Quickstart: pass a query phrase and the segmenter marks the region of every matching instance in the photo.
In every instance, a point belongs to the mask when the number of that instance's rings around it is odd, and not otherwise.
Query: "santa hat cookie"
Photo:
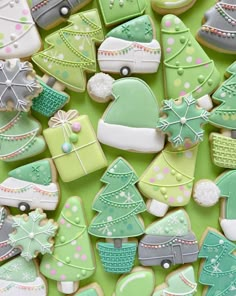
[[[155,97],[151,89],[143,80],[136,78],[124,78],[114,81],[107,75],[100,73],[94,76],[88,83],[88,91],[91,97],[98,101],[107,101],[110,97],[114,100],[109,106],[101,119],[99,120],[97,134],[98,140],[102,143],[119,149],[138,152],[151,153],[157,152],[163,149],[164,143],[164,135],[156,130],[156,127],[158,119],[159,108]],[[98,79],[100,83],[95,83]],[[101,98],[101,93],[104,96]]]

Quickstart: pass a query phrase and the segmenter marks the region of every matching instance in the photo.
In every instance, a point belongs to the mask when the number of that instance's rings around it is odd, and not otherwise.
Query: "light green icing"
[[[155,283],[155,279],[152,270],[144,269],[139,269],[141,270],[134,271],[127,275],[121,278],[117,283],[115,290],[115,296],[126,296],[137,295],[148,296],[152,295]]]
[[[91,123],[87,115],[83,115],[81,116],[77,116],[72,120],[68,123],[64,124],[62,123],[56,127],[49,128],[43,131],[43,133],[51,154],[53,158],[59,174],[61,178],[64,182],[69,182],[107,166],[107,162],[105,156],[99,143],[98,143],[96,135],[94,131]],[[74,151],[70,153],[63,153],[61,146],[66,142],[71,143],[69,138],[72,132],[71,125],[74,122],[79,122],[81,126],[81,130],[78,134],[78,141],[72,145],[74,149]],[[69,130],[69,134],[63,132],[65,128],[68,132]]]
[[[187,235],[190,230],[189,219],[185,211],[181,210],[179,210],[172,213],[152,224],[145,230],[145,233],[149,235],[173,236]]]
[[[224,218],[229,219],[236,219],[236,211],[235,213],[236,205],[236,189],[235,185],[236,175],[236,170],[231,170],[219,177],[217,180],[216,185],[219,187],[220,191],[220,196],[226,198],[226,205],[224,208],[225,212],[224,214]]]
[[[131,127],[152,128],[156,128],[157,123],[158,119],[159,110],[157,102],[155,97],[152,91],[148,85],[142,80],[137,78],[123,78],[113,82],[112,93],[114,100],[109,106],[103,118],[106,123],[113,124],[121,125]]]
[[[50,161],[45,159],[46,160],[42,160],[31,163],[17,168],[9,172],[9,176],[14,178],[43,185],[49,185],[52,181],[52,177]]]
[[[81,292],[76,293],[74,296],[100,296],[94,288],[90,288],[87,290],[85,290]]]
[[[11,246],[15,247],[19,247],[22,249],[21,256],[25,258],[28,261],[36,257],[40,253],[44,254],[51,253],[51,249],[53,245],[52,241],[51,241],[55,234],[57,229],[57,227],[53,221],[49,220],[45,221],[46,215],[41,210],[37,209],[34,211],[30,212],[27,218],[23,215],[19,216],[13,216],[12,218],[14,222],[12,226],[16,232],[9,234],[9,241]],[[42,221],[46,222],[42,226]]]
[[[45,148],[45,143],[42,137],[38,136],[41,128],[39,123],[32,118],[29,114],[25,112],[1,112],[0,121],[0,148],[1,146],[0,155],[0,160],[5,160],[3,161],[9,162],[24,159],[38,154],[42,152]]]
[[[169,9],[169,10],[174,12],[173,8],[174,9],[180,9],[186,6],[189,6],[190,4],[196,2],[193,0],[152,0],[152,5],[153,5],[155,9],[155,7],[160,8]]]
[[[151,42],[151,41],[156,38],[152,35],[154,34],[153,30],[153,26],[151,18],[147,15],[143,15],[143,16],[138,17],[120,25],[113,29],[108,33],[106,37],[112,37],[119,38],[124,40],[140,42],[144,43]]]
[[[130,19],[143,14],[146,8],[147,4],[146,5],[146,0],[138,0],[128,1],[124,0],[120,1],[106,0],[98,0],[103,17],[104,21],[106,25],[111,25],[111,24],[124,22],[125,20]]]
[[[201,267],[199,281],[202,284],[208,286],[205,296],[221,296],[225,295],[230,296],[235,296],[236,278],[236,255],[232,253],[236,251],[236,245],[228,240],[222,235],[215,231],[209,230],[206,235],[203,241],[202,246],[199,253],[199,258],[203,258],[205,259]]]
[[[164,289],[162,288],[159,290],[157,287],[157,291],[154,292],[153,296],[163,296],[167,295],[176,296],[194,296],[197,290],[197,284],[195,279],[193,267],[191,266],[186,268],[179,271],[178,270],[169,275],[166,283],[166,287]]]
[[[191,195],[194,178],[195,165],[197,156],[198,149],[197,145],[190,148],[185,147],[179,150],[175,150],[170,143],[154,160],[141,177],[138,185],[141,192],[146,196],[167,204],[171,206],[184,206],[189,202]]]
[[[186,140],[190,140],[193,145],[203,140],[204,130],[200,127],[208,122],[208,118],[209,114],[206,110],[199,108],[195,99],[190,95],[182,98],[181,101],[176,101],[172,99],[168,100],[164,100],[162,111],[164,115],[159,121],[157,127],[163,132],[169,135],[168,140],[176,147],[183,146]]]
[[[166,97],[169,98],[177,98],[184,95],[192,93],[193,97],[197,99],[206,94],[210,94],[218,86],[220,79],[219,72],[216,70],[214,62],[208,57],[204,51],[191,34],[190,31],[179,18],[174,15],[167,15],[163,17],[161,25],[164,62],[165,83]]]
[[[83,12],[71,16],[68,21],[70,24],[66,27],[59,30],[46,37],[45,41],[50,46],[43,51],[33,55],[32,60],[46,73],[54,77],[59,81],[72,90],[80,92],[86,89],[85,71],[96,72],[96,56],[94,43],[103,41],[104,37],[99,15],[97,9],[87,11]]]
[[[89,237],[87,231],[87,227],[81,201],[78,197],[71,197],[66,202],[58,219],[59,229],[55,239],[55,243],[53,253],[44,255],[40,265],[40,271],[48,278],[58,281],[79,281],[89,277],[95,272],[95,264],[93,258],[93,254],[90,243]]]
[[[101,181],[107,185],[98,193],[92,208],[99,213],[90,224],[89,229],[89,233],[97,237],[110,238],[122,238],[139,236],[144,233],[144,228],[137,215],[146,210],[146,207],[142,197],[135,186],[138,180],[138,179],[132,167],[122,158],[117,158],[104,174]]]
[[[35,261],[29,260],[31,261],[26,261],[23,257],[19,256],[1,266],[0,267],[0,280],[25,283],[32,282],[36,280],[37,274],[36,268],[34,262]]]
[[[218,127],[234,130],[236,129],[236,62],[230,66],[227,70],[228,74],[229,73],[233,75],[221,85],[213,95],[213,99],[217,102],[221,104],[220,105],[212,111],[209,120],[210,123]]]

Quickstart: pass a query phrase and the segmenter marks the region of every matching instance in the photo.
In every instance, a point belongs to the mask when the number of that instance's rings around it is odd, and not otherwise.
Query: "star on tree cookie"
[[[29,215],[25,215],[17,216],[13,217],[14,222],[12,226],[16,230],[9,235],[9,240],[10,244],[14,247],[18,247],[22,249],[21,256],[24,257],[28,261],[33,258],[37,257],[38,253],[46,254],[47,253],[52,253],[52,249],[53,243],[52,239],[55,235],[58,227],[56,223],[52,220],[46,219],[46,215],[41,209],[37,209],[29,213]]]
[[[160,119],[158,123],[157,128],[163,132],[169,135],[169,141],[176,147],[183,146],[186,140],[190,140],[193,145],[203,140],[203,136],[204,132],[202,128],[201,129],[202,125],[208,122],[209,113],[205,110],[197,106],[196,100],[190,95],[181,99],[175,100],[172,99],[168,100],[164,100],[164,105],[162,109],[163,115]]]

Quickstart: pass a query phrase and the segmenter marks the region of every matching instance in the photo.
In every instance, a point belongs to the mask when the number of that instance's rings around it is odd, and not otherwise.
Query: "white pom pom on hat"
[[[213,181],[209,180],[199,180],[194,187],[193,194],[194,199],[198,204],[202,206],[209,207],[214,205],[219,201],[220,195],[220,190],[216,184]]]

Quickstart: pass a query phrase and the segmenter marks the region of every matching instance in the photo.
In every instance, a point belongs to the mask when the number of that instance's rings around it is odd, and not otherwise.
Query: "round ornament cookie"
[[[152,9],[158,13],[162,15],[172,13],[176,15],[182,14],[183,13],[188,10],[195,4],[196,0],[151,0]]]

